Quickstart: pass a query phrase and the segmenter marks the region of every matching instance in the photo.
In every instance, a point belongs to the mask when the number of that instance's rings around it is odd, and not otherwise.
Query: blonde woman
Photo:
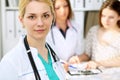
[[[19,11],[20,15],[19,18],[22,24],[26,30],[26,34],[24,38],[23,36],[22,38],[19,42],[16,47],[6,54],[1,61],[0,66],[0,80],[65,80],[65,73],[63,68],[59,62],[59,60],[54,51],[46,42],[46,36],[48,33],[51,27],[54,16],[54,12],[51,0],[20,0],[19,7]]]

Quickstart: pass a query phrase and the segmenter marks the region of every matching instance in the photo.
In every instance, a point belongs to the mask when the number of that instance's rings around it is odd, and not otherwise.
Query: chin
[[[106,29],[109,29],[110,27],[106,25],[104,25],[105,30]]]

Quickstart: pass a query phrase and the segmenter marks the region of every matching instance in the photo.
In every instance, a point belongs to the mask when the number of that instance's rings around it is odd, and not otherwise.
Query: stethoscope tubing
[[[32,68],[34,72],[35,78],[37,80],[41,80],[40,75],[39,74],[35,63],[30,49],[27,39],[27,37],[26,35],[24,39],[24,43],[26,50],[26,51],[28,55]],[[54,51],[47,42],[46,44],[49,48],[51,52],[51,54],[53,58],[54,62],[60,61],[59,60],[59,59],[55,52]]]
[[[27,36],[25,36],[24,40],[24,44],[29,58],[30,62],[34,72],[35,78],[37,80],[41,80],[41,79],[36,66],[33,58],[31,52],[29,45],[27,41]]]

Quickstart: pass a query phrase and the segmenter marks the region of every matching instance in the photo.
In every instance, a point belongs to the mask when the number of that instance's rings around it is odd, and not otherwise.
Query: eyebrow
[[[51,12],[51,11],[47,11],[42,14],[52,13]]]
[[[42,14],[52,13],[49,11],[45,11],[47,12],[43,12]],[[31,15],[36,15],[36,13],[27,13]]]

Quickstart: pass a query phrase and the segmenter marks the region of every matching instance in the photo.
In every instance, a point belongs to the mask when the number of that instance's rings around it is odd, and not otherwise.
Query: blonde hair
[[[19,15],[20,17],[24,17],[26,6],[32,1],[44,2],[50,6],[51,10],[51,11],[54,17],[54,10],[53,5],[51,0],[19,0]]]

